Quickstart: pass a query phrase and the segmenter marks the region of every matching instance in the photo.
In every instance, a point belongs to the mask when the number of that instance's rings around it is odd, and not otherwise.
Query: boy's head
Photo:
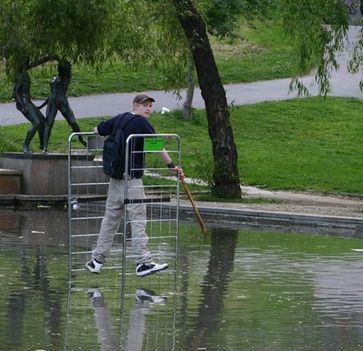
[[[152,111],[152,103],[156,101],[152,98],[152,97],[145,93],[139,93],[134,97],[133,102],[133,111],[134,113],[148,118]]]
[[[139,93],[134,97],[133,102],[133,104],[142,104],[148,101],[152,102],[156,102],[155,101],[152,97],[145,93]]]

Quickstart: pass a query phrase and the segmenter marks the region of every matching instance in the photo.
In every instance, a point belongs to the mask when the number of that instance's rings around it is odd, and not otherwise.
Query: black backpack
[[[111,135],[110,135],[105,139],[103,149],[103,170],[105,174],[113,178],[122,179],[125,171],[125,161],[126,139],[124,129],[129,122],[136,117],[130,113],[126,113],[118,116],[118,120],[116,121]]]

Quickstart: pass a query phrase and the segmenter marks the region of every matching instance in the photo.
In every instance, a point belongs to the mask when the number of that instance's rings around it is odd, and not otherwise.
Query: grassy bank
[[[240,178],[243,184],[264,187],[271,189],[307,190],[323,192],[363,194],[363,184],[361,177],[363,166],[363,150],[361,146],[363,131],[363,121],[361,114],[363,102],[357,99],[337,98],[309,98],[278,102],[270,102],[234,108],[231,113],[235,140],[238,149]],[[207,130],[207,125],[204,111],[200,110],[195,112],[196,118],[192,121],[187,121],[180,118],[177,112],[166,115],[155,114],[152,118],[152,122],[158,132],[176,132],[182,137],[182,161],[185,172],[188,176],[207,177],[211,175],[211,145]],[[29,124],[1,127],[0,151],[19,151]],[[66,141],[70,132],[68,125],[63,121],[57,121],[52,133],[50,151],[66,151]],[[88,131],[97,123],[98,119],[79,119],[83,131]],[[32,147],[36,150],[36,138],[33,138]]]
[[[257,23],[253,30],[243,23],[237,32],[238,36],[235,40],[221,40],[211,39],[217,63],[223,83],[245,82],[286,77],[290,77],[296,73],[297,62],[296,57],[288,43],[283,38],[281,27],[277,25],[266,25]],[[120,60],[111,65],[106,63],[97,69],[90,67],[74,64],[72,81],[68,91],[69,96],[78,96],[90,94],[150,90],[171,89],[174,87],[165,86],[164,75],[156,69],[144,66],[136,68],[131,67]],[[34,98],[41,99],[46,97],[49,93],[49,82],[57,72],[56,67],[54,64],[32,70],[32,94]],[[12,84],[6,81],[0,65],[0,79],[2,86],[0,90],[0,102],[10,101],[12,92]]]

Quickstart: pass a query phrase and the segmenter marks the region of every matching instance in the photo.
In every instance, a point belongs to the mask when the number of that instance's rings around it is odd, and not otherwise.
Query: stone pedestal
[[[4,153],[0,155],[0,167],[15,170],[22,174],[21,178],[20,193],[28,195],[63,195],[68,194],[68,155],[55,153],[45,154]],[[72,156],[72,165],[80,166],[80,169],[77,169],[77,177],[85,183],[97,183],[108,182],[107,177],[103,174],[102,167],[94,167],[96,162],[100,166],[100,161],[95,161],[92,155],[88,153],[83,155]],[[97,187],[97,194],[106,192],[106,186],[102,187]],[[86,193],[90,192],[94,194],[96,192],[87,188]]]
[[[22,172],[16,169],[10,169],[0,168],[0,194],[16,194],[20,193],[21,185]]]

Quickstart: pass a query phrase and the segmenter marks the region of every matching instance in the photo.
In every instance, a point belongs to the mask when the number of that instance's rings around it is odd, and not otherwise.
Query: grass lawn
[[[361,147],[363,131],[363,122],[361,114],[363,102],[357,99],[335,98],[311,98],[304,100],[297,100],[274,103],[265,103],[236,109],[233,114],[233,124],[235,128],[236,142],[239,152],[239,168],[243,183],[273,189],[309,190],[323,192],[363,194],[363,184],[361,180],[361,175],[363,168],[363,151]],[[240,123],[235,121],[241,119]]]
[[[363,151],[362,147],[363,121],[361,114],[363,102],[357,99],[343,98],[321,98],[318,97],[277,102],[269,102],[232,108],[231,112],[234,135],[239,155],[239,167],[241,184],[263,187],[270,189],[280,189],[316,191],[326,193],[336,193],[363,194],[363,184],[361,177],[363,166]],[[182,137],[182,162],[186,176],[210,178],[211,166],[211,143],[208,135],[206,118],[204,110],[197,110],[193,121],[188,121],[180,118],[177,112],[164,115],[154,114],[151,121],[159,133],[177,133]],[[1,138],[0,143],[0,151],[20,151],[25,134],[29,124],[0,127]],[[67,151],[67,141],[70,129],[65,121],[56,121],[50,141],[50,151]],[[83,131],[88,131],[101,119],[80,119],[79,122]],[[31,146],[37,152],[35,136]]]

